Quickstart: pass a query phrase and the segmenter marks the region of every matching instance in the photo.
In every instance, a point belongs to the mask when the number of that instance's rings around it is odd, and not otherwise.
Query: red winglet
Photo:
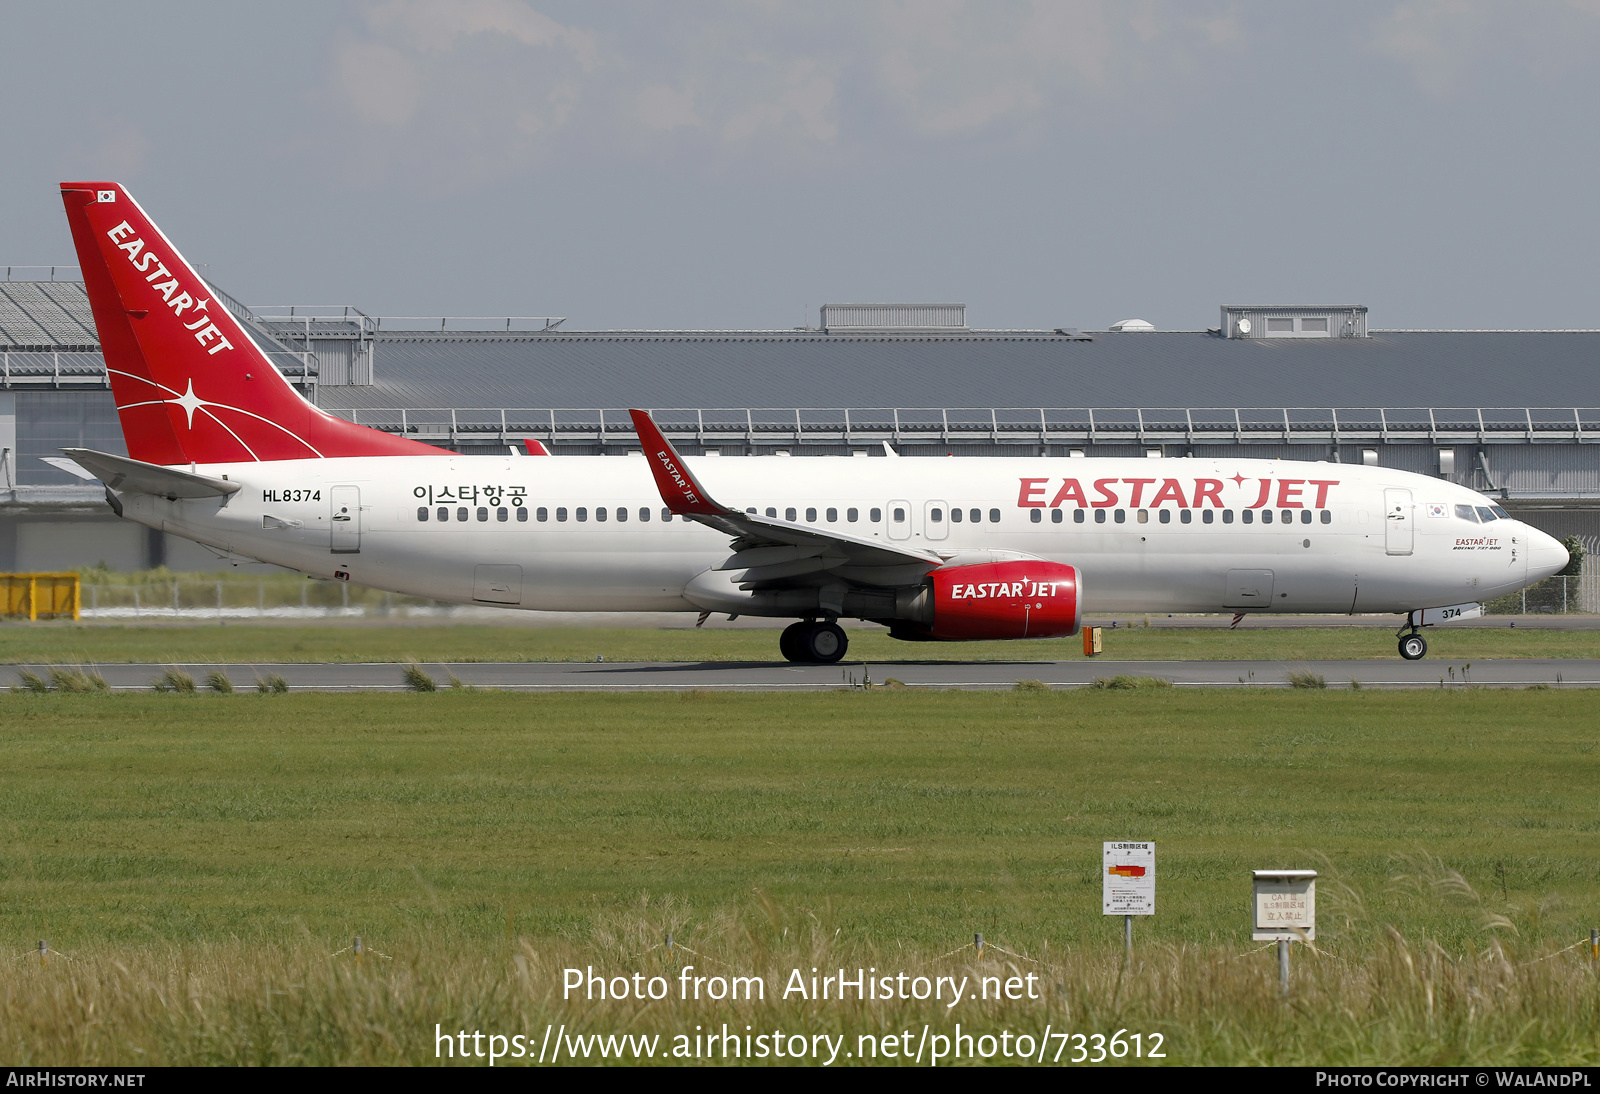
[[[532,456],[547,456],[551,454],[546,446],[541,442],[536,439],[528,438],[524,443],[527,455]]]
[[[663,501],[674,514],[719,515],[729,511],[713,501],[685,465],[682,459],[647,412],[637,409],[629,410]]]

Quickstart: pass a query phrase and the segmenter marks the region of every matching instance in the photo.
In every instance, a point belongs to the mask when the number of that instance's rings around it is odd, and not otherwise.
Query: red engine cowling
[[[929,573],[934,611],[927,631],[935,638],[971,640],[1062,637],[1077,634],[1081,624],[1080,578],[1075,566],[1039,560],[1021,560],[940,568]]]

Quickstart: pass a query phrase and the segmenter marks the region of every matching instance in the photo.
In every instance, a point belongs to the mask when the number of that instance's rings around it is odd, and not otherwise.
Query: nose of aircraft
[[[1570,559],[1569,553],[1562,543],[1546,533],[1530,527],[1528,531],[1529,550],[1527,579],[1530,584],[1550,576],[1565,568],[1568,564]]]

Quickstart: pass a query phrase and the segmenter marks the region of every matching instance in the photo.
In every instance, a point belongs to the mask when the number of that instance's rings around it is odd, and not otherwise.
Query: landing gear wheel
[[[805,633],[813,624],[804,620],[790,625],[782,631],[779,642],[780,652],[785,659],[791,662],[804,662],[809,660],[803,649],[803,640]]]
[[[827,664],[836,663],[844,657],[848,647],[848,639],[846,633],[835,623],[816,623],[810,625],[801,638],[799,645],[806,659],[814,663]]]
[[[1422,659],[1426,655],[1428,647],[1423,635],[1414,633],[1404,636],[1399,640],[1398,649],[1402,658],[1411,661]]]

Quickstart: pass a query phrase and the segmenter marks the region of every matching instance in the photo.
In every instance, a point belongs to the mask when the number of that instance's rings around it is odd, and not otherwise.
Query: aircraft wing
[[[838,579],[857,584],[888,586],[916,583],[929,571],[945,563],[943,557],[930,550],[900,546],[762,516],[723,505],[710,497],[647,412],[633,408],[630,412],[663,502],[671,511],[730,535],[732,554],[714,568],[720,571],[744,570],[740,586],[746,589],[816,583],[817,579]]]
[[[90,472],[112,490],[122,490],[165,497],[169,499],[226,496],[238,491],[241,484],[217,478],[87,449],[67,448],[61,450],[77,465]]]

